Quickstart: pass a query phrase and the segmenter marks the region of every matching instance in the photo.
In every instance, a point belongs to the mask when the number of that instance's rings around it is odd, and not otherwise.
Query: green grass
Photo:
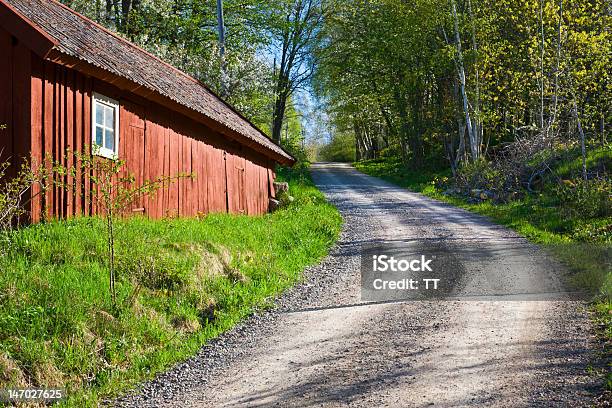
[[[611,267],[612,217],[591,218],[587,219],[562,211],[557,200],[547,193],[527,195],[520,199],[503,204],[498,204],[488,201],[477,203],[469,203],[467,199],[462,197],[445,195],[438,186],[450,177],[450,170],[427,168],[417,172],[408,170],[398,159],[384,158],[353,163],[357,169],[369,175],[378,177],[411,190],[488,217],[493,221],[511,228],[531,241],[545,247],[572,271],[570,282],[575,288],[589,292],[593,295],[592,301],[593,321],[599,336],[608,345],[604,351],[604,360],[612,358],[609,345],[612,341],[612,271]],[[608,169],[612,167],[610,149],[603,148],[592,151],[587,160],[589,168],[603,163]],[[579,174],[582,164],[579,158],[559,163],[556,172],[562,177],[569,177]],[[606,375],[607,390],[612,390],[612,375],[609,369]]]
[[[179,219],[152,221],[142,218],[123,219],[118,226],[118,308],[114,309],[110,300],[105,257],[105,230],[103,220],[96,218],[83,218],[37,225],[15,231],[10,238],[12,243],[0,261],[0,385],[67,386],[69,396],[62,406],[96,406],[102,397],[114,396],[193,354],[205,343],[253,313],[271,306],[273,298],[300,279],[303,269],[321,259],[336,240],[341,226],[341,219],[336,209],[328,203],[303,171],[284,174],[289,180],[294,202],[275,213],[257,217],[222,215],[210,215],[202,219]]]

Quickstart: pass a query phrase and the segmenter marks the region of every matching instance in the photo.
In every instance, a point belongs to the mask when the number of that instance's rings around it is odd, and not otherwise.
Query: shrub
[[[0,231],[4,233],[8,232],[13,226],[20,224],[20,217],[27,213],[27,206],[38,194],[43,194],[48,185],[46,182],[49,175],[49,168],[50,164],[46,161],[41,164],[32,162],[31,159],[24,159],[19,166],[13,165],[8,161],[0,162]],[[39,187],[36,192],[31,189],[35,185]],[[11,173],[11,167],[14,167],[14,173]],[[3,153],[0,149],[0,155]]]
[[[482,189],[499,192],[504,188],[504,178],[499,170],[494,168],[491,164],[492,163],[482,160],[476,162],[467,164],[460,168],[455,179],[457,185],[461,190]]]
[[[612,181],[602,178],[589,180],[578,179],[574,181],[562,183],[556,188],[555,193],[560,203],[561,207],[568,215],[584,219],[604,217],[612,215]]]

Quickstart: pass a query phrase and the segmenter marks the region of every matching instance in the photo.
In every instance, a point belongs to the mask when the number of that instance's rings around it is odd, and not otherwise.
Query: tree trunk
[[[544,68],[545,46],[545,42],[543,20],[543,0],[540,0],[540,11],[539,18],[540,22],[541,40],[540,66],[540,119],[540,127],[541,131],[545,131],[544,128]]]
[[[113,21],[112,17],[113,9],[113,0],[106,0],[105,7],[105,16],[106,24],[107,26],[111,25],[112,21]]]
[[[422,118],[423,92],[420,90],[416,90],[413,100],[412,113],[412,131],[409,137],[411,152],[412,150],[412,165],[414,169],[422,167],[423,157],[423,146],[421,137],[422,131]]]
[[[465,118],[465,123],[467,126],[468,138],[470,142],[470,150],[472,158],[475,162],[479,157],[479,146],[477,146],[477,139],[475,135],[469,110],[469,102],[466,90],[466,78],[464,69],[460,35],[459,31],[458,20],[455,1],[451,0],[451,7],[454,20],[455,36],[457,51],[457,67],[460,84],[460,90],[462,98],[463,107]]]
[[[558,25],[557,30],[557,46],[556,65],[554,79],[554,88],[553,103],[552,114],[549,123],[548,127],[549,129],[555,124],[557,116],[558,104],[559,82],[559,75],[561,55],[561,31],[563,11],[563,0],[560,0],[559,5]]]
[[[221,64],[220,81],[220,96],[223,98],[227,98],[228,94],[227,77],[227,68],[225,54],[225,28],[224,23],[223,4],[223,0],[217,0],[217,21],[218,25],[219,47],[219,55]]]
[[[353,122],[355,137],[355,145],[356,157],[356,161],[360,161],[364,158],[363,154],[363,150],[362,131],[361,127],[359,124],[357,119],[354,119]]]
[[[277,95],[273,113],[273,119],[272,138],[275,142],[279,144],[281,143],[282,128],[286,107],[287,97],[286,91],[282,90]]]
[[[606,145],[605,123],[605,121],[604,115],[602,112],[601,117],[601,123],[600,127],[601,133],[600,138],[601,136],[601,143],[602,147]]]
[[[480,79],[478,63],[478,47],[476,39],[476,29],[474,21],[474,17],[472,11],[471,0],[467,1],[469,15],[471,22],[471,28],[472,46],[476,59],[474,63],[475,69],[474,68],[475,80],[475,95],[474,118],[473,117],[474,125],[475,143],[477,147],[478,156],[480,157],[481,151],[481,147],[483,140],[483,131],[482,120],[480,110]]]
[[[573,112],[575,117],[580,138],[581,149],[582,163],[582,176],[585,181],[588,177],[587,175],[586,158],[586,153],[585,136],[582,128],[580,119],[578,113],[577,104],[574,98],[573,105]]]
[[[394,93],[395,100],[397,105],[400,123],[399,132],[399,136],[402,153],[402,158],[405,164],[408,162],[407,149],[407,144],[409,140],[410,134],[410,125],[408,117],[407,108],[407,103],[402,93],[397,89],[396,89]]]

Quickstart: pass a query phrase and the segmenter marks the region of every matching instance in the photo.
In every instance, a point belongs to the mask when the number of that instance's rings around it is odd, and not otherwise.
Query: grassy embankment
[[[550,187],[537,194],[525,194],[522,198],[506,203],[495,203],[489,200],[473,203],[466,197],[444,194],[441,181],[451,177],[449,168],[443,170],[428,168],[418,172],[410,172],[398,159],[384,158],[359,162],[354,164],[357,169],[365,173],[388,181],[425,195],[486,216],[498,223],[513,229],[533,242],[547,247],[563,262],[573,270],[572,283],[580,289],[585,289],[594,294],[592,304],[594,321],[596,329],[607,344],[607,358],[610,359],[610,344],[612,344],[612,272],[610,262],[612,235],[612,217],[584,217],[564,210],[562,204]],[[612,168],[612,152],[609,147],[590,151],[586,166],[591,167],[605,160],[606,168]],[[574,159],[558,165],[553,171],[562,179],[579,173],[581,158],[576,154]],[[612,391],[612,374],[607,374],[607,388]]]
[[[154,221],[138,218],[121,221],[118,226],[118,308],[113,308],[109,295],[104,221],[96,218],[83,218],[32,226],[14,232],[10,237],[11,245],[0,258],[0,385],[68,387],[68,398],[62,406],[96,406],[102,397],[113,396],[196,352],[204,343],[230,328],[247,316],[270,306],[274,297],[300,279],[303,269],[323,257],[338,235],[342,218],[314,186],[306,172],[293,172],[287,175],[295,201],[272,214],[256,217],[222,215],[210,215],[202,219],[175,219]]]

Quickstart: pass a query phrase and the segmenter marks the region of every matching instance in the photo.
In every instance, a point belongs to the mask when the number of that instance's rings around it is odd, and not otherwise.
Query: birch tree
[[[466,78],[459,26],[459,21],[456,7],[455,0],[451,0],[451,9],[454,23],[455,43],[457,51],[456,58],[457,72],[459,79],[461,97],[468,137],[471,156],[474,161],[478,160],[480,156],[480,150],[479,139],[470,114],[470,105],[466,88]]]

